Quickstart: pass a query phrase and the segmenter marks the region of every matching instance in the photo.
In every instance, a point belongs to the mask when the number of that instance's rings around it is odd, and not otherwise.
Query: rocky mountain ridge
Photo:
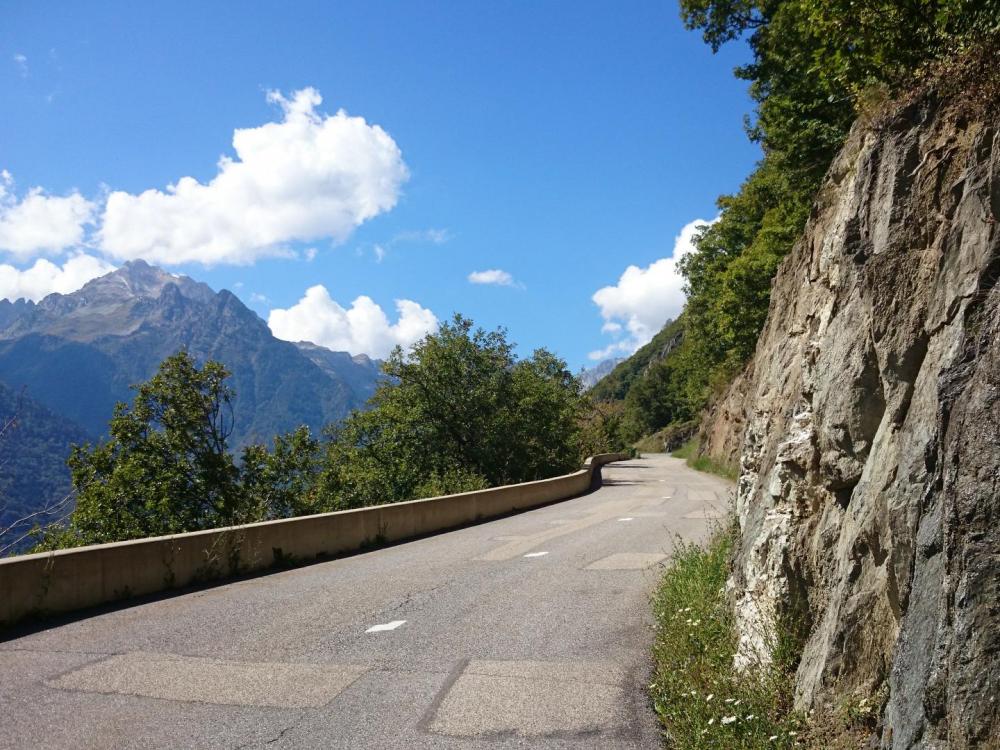
[[[616,357],[602,360],[590,367],[582,368],[577,376],[585,391],[592,388],[599,382],[613,371],[617,365],[624,361],[624,358]]]
[[[381,377],[379,363],[365,356],[331,351],[307,342],[292,343],[275,339],[265,322],[228,291],[215,292],[206,285],[137,261],[92,281],[73,294],[52,294],[39,302],[0,300],[0,394],[22,394],[17,398],[0,398],[7,411],[0,418],[13,417],[19,399],[27,406],[19,416],[20,426],[0,448],[6,466],[39,474],[39,481],[0,476],[0,517],[9,522],[39,508],[64,494],[70,483],[65,463],[71,443],[98,440],[105,432],[116,402],[132,400],[131,385],[148,380],[164,358],[186,348],[198,360],[216,359],[231,371],[230,384],[236,392],[231,447],[236,450],[250,442],[270,443],[273,436],[306,424],[316,433],[366,403]],[[38,437],[39,431],[51,433],[51,440]]]
[[[275,434],[305,424],[317,431],[365,404],[379,377],[378,364],[366,357],[333,352],[308,343],[296,344],[275,339],[265,322],[228,291],[215,292],[205,284],[155,268],[142,261],[134,261],[113,272],[93,280],[73,294],[52,294],[37,303],[0,301],[0,380],[15,388],[26,387],[32,397],[55,412],[73,420],[94,436],[103,434],[116,401],[130,400],[130,385],[149,379],[163,359],[183,348],[199,359],[217,359],[232,371],[231,385],[236,389],[234,444],[268,440]]]

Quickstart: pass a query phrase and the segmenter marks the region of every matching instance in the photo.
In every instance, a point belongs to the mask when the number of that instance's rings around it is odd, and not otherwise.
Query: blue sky
[[[459,311],[486,327],[505,326],[524,352],[545,345],[578,369],[596,352],[627,353],[680,305],[679,284],[669,259],[686,224],[715,216],[715,197],[736,188],[759,154],[742,132],[742,118],[752,107],[732,69],[747,52],[736,45],[713,56],[697,34],[683,30],[675,3],[659,3],[277,3],[36,3],[0,3],[0,293],[9,297],[63,290],[128,258],[143,257],[237,294],[285,337],[305,336],[374,353]],[[239,153],[232,143],[237,128],[247,133]],[[193,177],[172,194],[166,188]]]

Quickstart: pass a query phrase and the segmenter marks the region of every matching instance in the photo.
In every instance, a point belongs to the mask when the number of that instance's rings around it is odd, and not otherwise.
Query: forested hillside
[[[597,402],[621,403],[620,428],[622,440],[630,443],[667,425],[690,420],[694,414],[683,395],[676,388],[683,381],[675,375],[676,354],[684,339],[684,318],[669,322],[651,340],[630,357],[619,364],[590,390],[590,395]]]
[[[200,362],[183,350],[163,361],[154,377],[136,387],[131,403],[120,403],[111,415],[108,438],[95,445],[77,445],[68,459],[77,506],[65,521],[43,529],[39,549],[53,549],[175,533],[409,500],[542,479],[578,468],[584,457],[620,447],[610,423],[595,412],[564,362],[541,348],[527,358],[518,358],[504,331],[477,330],[471,321],[458,315],[405,351],[397,347],[383,365],[384,374],[365,410],[355,410],[344,420],[326,425],[321,436],[306,426],[233,450],[237,395],[229,385],[230,371],[219,361]]]
[[[81,426],[50,411],[30,398],[25,391],[15,391],[0,382],[0,425],[3,429],[0,435],[0,555],[5,544],[12,543],[35,524],[42,525],[58,519],[60,515],[72,509],[71,503],[60,503],[72,489],[66,463],[69,444],[86,442],[91,437]],[[3,531],[18,521],[47,508],[54,509],[56,513],[32,517],[4,535]]]

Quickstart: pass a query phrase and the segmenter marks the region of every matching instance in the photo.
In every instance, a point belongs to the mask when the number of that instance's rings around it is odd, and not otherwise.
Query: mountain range
[[[44,451],[66,457],[70,442],[104,437],[116,402],[132,400],[131,385],[150,379],[163,359],[184,348],[199,361],[211,359],[222,362],[231,372],[229,383],[235,391],[232,445],[236,449],[251,442],[269,442],[273,436],[305,424],[315,432],[362,406],[373,393],[380,376],[379,363],[366,356],[332,351],[308,342],[292,343],[275,338],[265,322],[228,290],[216,292],[204,284],[134,260],[70,294],[51,294],[39,302],[0,300],[0,383],[6,386],[0,407],[11,410],[15,392],[32,407],[19,415],[20,430],[28,430],[28,416],[60,421],[65,440],[44,442]],[[39,440],[21,446],[15,432],[3,447],[7,456],[22,449],[39,451]],[[45,500],[8,496],[8,503],[24,509]],[[40,461],[40,457],[21,457],[17,460]],[[7,490],[17,493],[16,481]]]
[[[581,369],[577,376],[582,385],[585,390],[589,390],[614,370],[615,367],[625,359],[623,358],[609,358],[601,361],[591,367]]]

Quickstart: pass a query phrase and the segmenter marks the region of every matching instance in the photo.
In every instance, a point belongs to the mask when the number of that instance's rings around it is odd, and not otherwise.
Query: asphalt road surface
[[[676,538],[699,539],[725,510],[730,485],[689,469],[678,459],[654,455],[604,467],[604,486],[584,496],[506,518],[391,547],[57,623],[30,633],[6,633],[0,647],[0,746],[22,748],[511,748],[658,748],[658,725],[647,700],[652,634],[649,598]]]

